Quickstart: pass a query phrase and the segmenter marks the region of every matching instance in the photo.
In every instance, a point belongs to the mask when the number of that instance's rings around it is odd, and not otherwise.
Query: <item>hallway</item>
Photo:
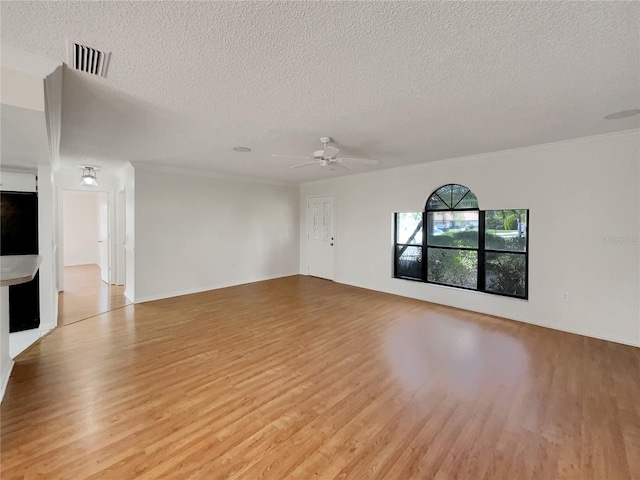
[[[131,304],[124,294],[124,285],[108,285],[100,279],[100,268],[96,264],[64,267],[64,291],[59,293],[59,309],[58,326],[66,325]]]

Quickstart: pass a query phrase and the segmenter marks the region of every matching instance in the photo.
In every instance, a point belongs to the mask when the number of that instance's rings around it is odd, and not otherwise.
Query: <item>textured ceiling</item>
[[[64,69],[61,157],[68,164],[131,161],[297,182],[349,173],[322,171],[316,166],[288,170],[297,160],[275,159],[270,154],[307,155],[319,147],[318,136],[331,135],[344,155],[380,159],[379,169],[525,146],[639,127],[639,117],[611,122],[602,118],[609,113],[640,107],[639,78],[640,4],[636,2],[249,2],[1,2],[2,42],[65,62],[66,37],[113,53],[106,79]],[[248,146],[254,150],[246,155],[232,151],[233,146]],[[359,165],[353,172],[373,170]]]

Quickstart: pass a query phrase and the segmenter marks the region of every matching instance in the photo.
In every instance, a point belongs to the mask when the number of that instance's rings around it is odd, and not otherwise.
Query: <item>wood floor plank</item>
[[[107,284],[101,280],[101,271],[99,266],[95,264],[64,266],[64,293],[59,294],[59,305],[58,326],[66,325],[131,304],[124,294],[124,286]]]
[[[624,480],[631,479],[638,466],[628,465],[621,421],[612,372],[620,367],[613,365],[608,352],[609,348],[606,342],[602,342],[591,339],[586,339],[586,343],[591,346],[585,358],[585,378],[584,415],[590,419],[588,428],[583,424],[583,468],[588,474],[584,476],[589,479],[604,478],[617,478]]]
[[[1,469],[2,479],[155,479],[159,478],[300,479],[539,479],[640,480],[640,349],[302,276],[285,278],[119,308],[57,329],[18,357],[0,410]]]

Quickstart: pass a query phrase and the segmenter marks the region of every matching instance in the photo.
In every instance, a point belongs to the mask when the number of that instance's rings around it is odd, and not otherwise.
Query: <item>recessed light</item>
[[[640,109],[630,109],[632,110],[627,110],[613,113],[606,116],[604,118],[608,120],[613,120],[622,119],[634,116],[640,114]]]
[[[250,152],[251,150],[251,148],[245,147],[234,147],[233,150],[237,152]]]

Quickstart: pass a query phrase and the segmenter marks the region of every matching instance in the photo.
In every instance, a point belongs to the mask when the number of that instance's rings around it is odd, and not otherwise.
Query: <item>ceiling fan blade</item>
[[[356,164],[372,165],[376,165],[380,163],[378,160],[371,159],[355,158],[337,158],[336,160],[341,163],[342,162],[348,162]]]
[[[270,156],[274,157],[283,158],[287,158],[304,159],[308,159],[311,157],[307,156],[295,156],[279,155],[273,154]]]
[[[309,162],[292,166],[288,168],[297,168],[313,164],[317,163],[315,162],[317,161],[313,161]]]
[[[341,162],[337,161],[335,162],[331,162],[334,163],[340,166],[346,170],[350,171],[352,169],[350,169],[345,165]]]

